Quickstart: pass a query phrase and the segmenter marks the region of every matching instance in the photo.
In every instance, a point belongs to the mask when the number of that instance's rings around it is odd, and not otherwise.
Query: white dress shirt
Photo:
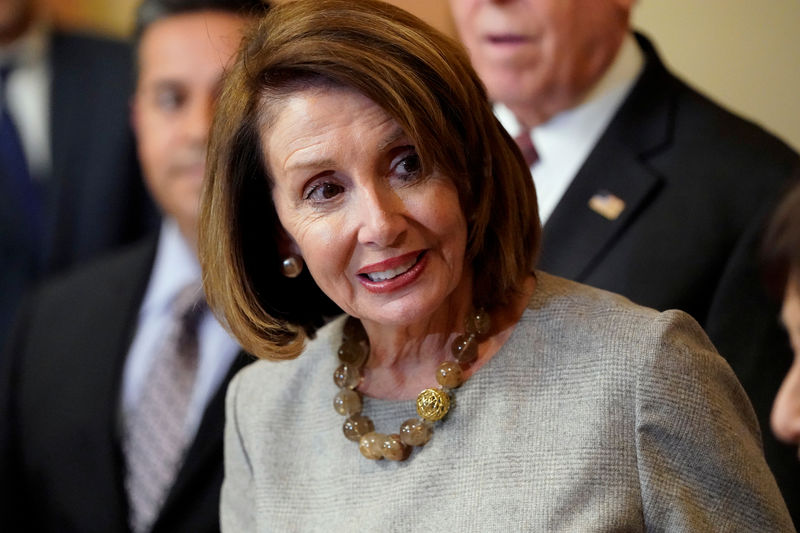
[[[51,165],[50,124],[49,118],[50,104],[50,89],[52,76],[48,58],[49,44],[49,27],[45,24],[37,24],[23,36],[14,42],[0,49],[0,64],[13,63],[14,67],[9,76],[6,92],[10,114],[18,131],[28,164],[30,174],[33,179],[42,179],[50,175]]]
[[[171,319],[171,304],[182,288],[201,279],[200,266],[193,251],[182,236],[175,221],[168,218],[163,222],[152,272],[139,313],[136,332],[124,365],[121,404],[123,415],[135,407],[151,365],[167,332]],[[196,432],[208,402],[215,393],[228,372],[232,362],[240,349],[236,343],[221,326],[210,311],[206,311],[200,323],[198,332],[199,352],[198,371],[186,422],[186,430],[190,441]]]
[[[538,201],[540,219],[543,225],[552,213],[636,81],[644,65],[644,57],[633,36],[629,34],[625,39],[615,60],[600,80],[578,105],[555,116],[546,123],[532,129],[532,141],[540,157],[531,167]],[[517,136],[523,128],[511,111],[504,104],[496,103],[494,109],[496,116],[512,137]]]

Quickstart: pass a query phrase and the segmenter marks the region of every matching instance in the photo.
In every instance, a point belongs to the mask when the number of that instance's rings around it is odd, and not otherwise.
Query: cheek
[[[349,247],[343,232],[341,224],[337,224],[336,217],[322,219],[308,220],[291,220],[283,226],[296,244],[302,257],[316,280],[320,283],[342,272],[347,264],[349,256]]]
[[[414,206],[414,211],[419,214],[418,221],[439,240],[443,251],[452,261],[457,261],[463,258],[466,242],[467,225],[454,187],[446,185],[424,194]]]
[[[139,155],[142,165],[148,173],[158,172],[168,160],[171,146],[169,140],[169,129],[145,121],[137,134]]]

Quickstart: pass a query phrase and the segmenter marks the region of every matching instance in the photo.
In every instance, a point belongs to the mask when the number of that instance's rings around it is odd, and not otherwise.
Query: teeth
[[[391,279],[400,275],[408,271],[416,262],[417,258],[412,258],[409,262],[396,268],[383,271],[366,274],[367,278],[371,281],[376,282]]]

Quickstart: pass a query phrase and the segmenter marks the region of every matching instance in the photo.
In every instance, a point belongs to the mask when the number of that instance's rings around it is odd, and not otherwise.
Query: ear
[[[282,259],[293,255],[295,255],[302,257],[302,253],[299,247],[292,237],[285,231],[283,227],[279,227],[277,230],[277,246],[279,255]]]

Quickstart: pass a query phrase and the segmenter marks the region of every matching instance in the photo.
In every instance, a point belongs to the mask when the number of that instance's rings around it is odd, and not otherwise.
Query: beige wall
[[[760,123],[800,150],[800,0],[641,0],[634,12],[634,24],[653,38],[666,62],[686,79],[732,109]],[[69,25],[93,28],[123,36],[130,30],[133,11],[139,0],[42,0],[50,4],[57,17]],[[396,4],[406,8],[448,33],[454,34],[446,0],[390,0]]]

